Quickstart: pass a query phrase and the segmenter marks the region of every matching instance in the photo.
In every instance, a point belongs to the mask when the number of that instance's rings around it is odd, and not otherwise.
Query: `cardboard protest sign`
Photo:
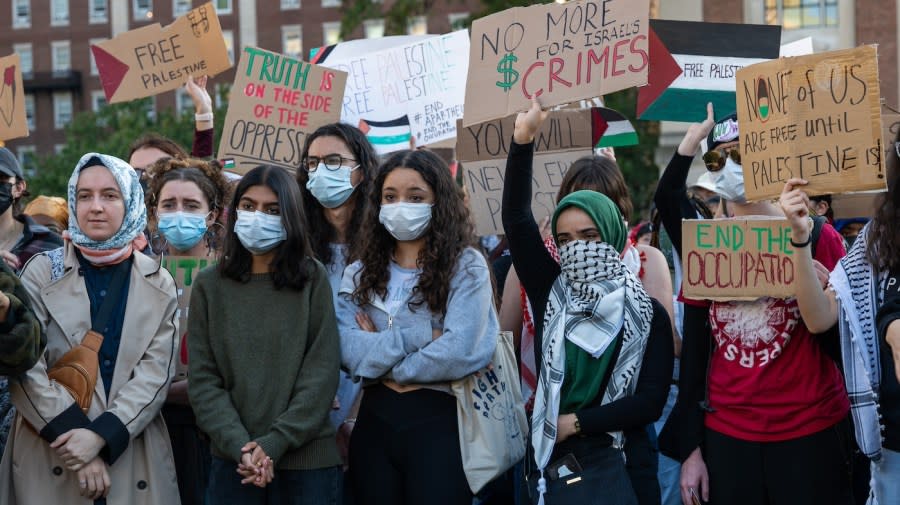
[[[214,5],[210,2],[194,9],[164,28],[157,23],[123,33],[112,39],[91,46],[101,81],[108,103],[124,102],[155,95],[178,88],[185,83],[189,76],[213,76],[231,67],[221,28]]]
[[[900,132],[900,112],[897,111],[887,106],[882,106],[882,138],[884,149],[886,154],[893,150],[898,137],[898,132]]]
[[[261,164],[277,165],[293,172],[300,166],[305,137],[320,126],[338,121],[347,73],[308,63],[262,49],[249,47],[244,47],[233,85],[217,158],[224,160],[225,169],[242,174]]]
[[[781,192],[785,181],[792,177],[800,177],[810,182],[805,191],[812,195],[886,188],[882,139],[881,112],[876,46],[861,46],[853,49],[775,60],[744,68],[737,73],[738,117],[742,163],[747,200],[754,201],[777,197]]]
[[[0,74],[4,78],[0,88],[0,141],[8,140],[28,136],[27,118],[25,109],[24,94],[20,58],[17,53],[12,55],[0,58]]]
[[[790,242],[792,229],[788,221],[782,218],[757,218],[682,220],[682,237],[685,251],[682,260],[684,297],[695,299],[726,300],[751,300],[766,296],[777,298],[786,298],[794,295],[795,269],[794,263],[795,251]]]
[[[842,194],[833,196],[831,205],[834,215],[834,220],[858,218],[869,218],[875,215],[877,199],[885,193],[881,191],[875,192],[865,192]]]
[[[466,88],[464,126],[499,118],[528,109],[533,96],[538,96],[545,107],[576,101],[646,84],[649,63],[648,34],[649,0],[581,0],[561,4],[553,3],[513,8],[473,21],[469,62],[469,76]]]
[[[181,338],[181,346],[182,350],[186,349],[186,344],[190,298],[193,283],[200,271],[209,266],[215,264],[215,259],[207,257],[194,257],[162,256],[160,265],[171,273],[176,285],[178,305],[176,316],[178,323],[178,334]],[[180,352],[176,367],[176,381],[187,377],[187,361],[185,352]]]
[[[805,38],[781,45],[779,56],[782,57],[788,57],[808,55],[814,53],[813,41],[812,37],[805,37]]]
[[[486,235],[503,233],[501,214],[502,191],[505,177],[506,162],[515,123],[515,115],[509,117],[465,127],[460,123],[457,141],[457,156],[462,165],[464,183],[469,191],[470,207],[475,218],[477,235]],[[533,167],[533,186],[532,209],[538,221],[551,215],[556,206],[556,196],[563,177],[571,164],[579,158],[591,155],[594,141],[591,123],[591,109],[554,111],[550,113],[535,138],[535,153]]]
[[[333,52],[318,52],[316,62],[324,66],[348,72],[348,77],[341,110],[341,120],[360,127],[380,154],[408,148],[411,134],[415,136],[417,145],[426,145],[456,137],[456,119],[463,117],[466,79],[469,61],[469,38],[466,29],[447,34],[429,37],[373,52],[364,50],[343,58],[331,57]]]
[[[699,122],[706,118],[706,104],[711,101],[718,117],[723,117],[735,111],[735,74],[740,68],[779,57],[781,34],[781,26],[656,20],[650,20],[650,56],[648,85],[639,89],[637,110],[639,119]]]

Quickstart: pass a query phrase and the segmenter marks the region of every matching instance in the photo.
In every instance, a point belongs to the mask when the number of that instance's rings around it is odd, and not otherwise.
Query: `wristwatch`
[[[575,432],[576,436],[581,434],[581,429],[580,422],[577,416],[578,415],[573,414],[574,418],[575,416],[574,425]]]

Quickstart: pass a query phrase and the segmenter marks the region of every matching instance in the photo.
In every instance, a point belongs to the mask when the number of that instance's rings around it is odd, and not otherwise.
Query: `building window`
[[[455,31],[461,29],[465,28],[465,23],[469,18],[471,14],[464,12],[462,13],[452,13],[448,15],[448,20],[450,25],[450,29]]]
[[[834,27],[838,25],[838,0],[765,0],[765,19],[767,24],[774,25],[781,25],[785,29],[828,27]]]
[[[27,122],[27,126],[30,132],[36,130],[36,117],[35,102],[35,98],[33,94],[27,93],[29,94],[25,94],[25,109]]]
[[[106,23],[108,20],[108,4],[107,0],[90,0],[90,17],[89,21],[93,24],[98,23]]]
[[[178,17],[187,14],[192,8],[192,0],[173,0],[173,16]]]
[[[322,7],[326,8],[341,7],[342,3],[342,0],[322,0]]]
[[[33,72],[33,51],[31,43],[24,43],[22,44],[13,44],[13,51],[20,56],[20,60],[21,70],[23,74],[23,78],[28,78],[25,76],[30,76]]]
[[[17,148],[17,156],[20,164],[27,179],[35,175],[36,167],[36,146],[32,145],[25,146],[21,146]]]
[[[69,41],[53,41],[51,45],[52,69],[54,73],[59,72],[67,72],[71,70],[71,50]]]
[[[12,23],[14,28],[27,28],[31,26],[31,17],[30,0],[13,0],[12,5]]]
[[[102,90],[98,91],[93,91],[91,94],[91,99],[92,109],[95,113],[100,111],[104,107],[107,105],[107,102],[105,94]]]
[[[107,39],[101,38],[97,38],[93,39],[89,39],[88,50],[89,55],[90,59],[90,69],[91,75],[95,76],[99,75],[93,51],[92,52],[91,46],[98,44],[106,40]]]
[[[185,113],[194,111],[194,104],[191,97],[184,88],[179,88],[175,90],[176,114],[180,116]]]
[[[364,29],[366,38],[380,38],[384,36],[385,24],[384,19],[372,19],[364,21]]]
[[[68,0],[51,0],[50,4],[51,16],[51,26],[63,26],[69,24],[69,4]]]
[[[302,58],[303,49],[302,38],[302,27],[299,25],[286,25],[282,27],[282,53],[293,58]]]
[[[133,17],[135,21],[140,21],[153,18],[153,11],[152,0],[133,0]]]
[[[214,4],[216,8],[217,13],[221,15],[222,14],[232,14],[232,0],[215,0]]]
[[[407,33],[410,35],[423,35],[427,34],[427,20],[425,16],[418,16],[413,18],[408,21]]]
[[[285,10],[300,9],[301,7],[301,0],[280,0],[281,10]]]
[[[341,31],[341,22],[327,22],[323,24],[323,45],[327,46],[336,44],[341,41],[340,33]]]
[[[223,30],[222,33],[225,44],[227,51],[228,57],[230,62],[234,63],[234,38],[232,30]]]
[[[54,124],[56,129],[62,129],[71,122],[73,111],[72,92],[53,92],[54,114]]]

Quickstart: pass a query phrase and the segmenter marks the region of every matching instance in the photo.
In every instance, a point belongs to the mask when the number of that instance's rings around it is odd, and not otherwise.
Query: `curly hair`
[[[900,269],[900,225],[896,224],[900,221],[900,177],[900,161],[896,148],[887,149],[886,170],[888,182],[888,192],[882,194],[876,200],[876,210],[868,230],[868,247],[866,253],[869,262],[879,271],[895,271]],[[900,131],[898,131],[895,141],[900,143]]]
[[[309,221],[308,232],[315,255],[323,264],[330,264],[332,260],[332,250],[330,246],[337,239],[337,231],[325,217],[324,208],[306,187],[309,177],[308,172],[304,169],[311,144],[315,139],[323,137],[334,137],[342,141],[353,154],[358,163],[362,178],[347,203],[353,206],[350,219],[344,236],[348,244],[348,263],[358,258],[362,242],[359,238],[368,195],[378,167],[379,157],[364,134],[359,129],[344,123],[331,123],[320,127],[306,138],[302,153],[302,166],[297,169],[296,178],[303,196],[304,208]]]
[[[222,224],[224,206],[229,187],[219,164],[196,159],[185,159],[163,158],[153,163],[148,169],[150,176],[148,186],[145,193],[145,201],[148,211],[148,225],[151,231],[157,231],[158,217],[156,210],[162,190],[166,184],[172,181],[185,181],[194,183],[203,194],[211,211],[218,211],[215,222]],[[215,240],[220,238],[221,233],[211,229],[211,238]]]
[[[280,167],[268,165],[260,165],[251,170],[240,179],[228,209],[228,220],[226,228],[224,253],[218,265],[218,270],[222,276],[245,284],[251,279],[252,255],[241,243],[235,231],[238,204],[248,189],[254,186],[264,186],[269,188],[277,197],[281,218],[287,237],[276,249],[275,255],[271,263],[271,278],[276,289],[289,288],[298,291],[302,290],[314,270],[314,261],[306,232],[306,222],[299,189],[296,182],[286,170]]]
[[[462,192],[455,182],[446,163],[434,153],[427,150],[404,150],[392,154],[381,166],[368,196],[368,206],[362,225],[361,243],[366,245],[360,257],[362,268],[357,278],[357,286],[352,296],[355,303],[362,305],[369,303],[374,295],[385,297],[390,273],[389,264],[396,246],[396,241],[379,220],[383,186],[388,175],[398,168],[415,170],[426,182],[435,196],[430,226],[423,236],[424,243],[416,263],[422,270],[410,304],[411,308],[425,304],[432,312],[441,313],[445,311],[452,277],[456,272],[456,264],[459,257],[466,248],[475,244],[474,228],[469,217],[468,209],[464,205]]]
[[[578,159],[570,167],[564,176],[559,188],[557,196],[557,203],[569,194],[577,190],[587,189],[602,193],[611,199],[619,209],[626,221],[630,221],[633,208],[628,189],[621,171],[616,162],[608,157],[594,154],[594,155]]]

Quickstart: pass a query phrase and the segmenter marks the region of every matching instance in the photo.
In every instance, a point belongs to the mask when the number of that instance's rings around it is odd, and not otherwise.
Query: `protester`
[[[149,169],[150,180],[146,201],[149,212],[149,227],[152,237],[159,237],[161,241],[154,249],[170,261],[179,257],[208,258],[212,263],[217,259],[222,228],[219,221],[228,189],[227,183],[218,166],[196,159],[180,160],[170,158],[156,161]],[[198,429],[188,398],[187,327],[179,327],[178,333],[182,338],[176,366],[176,373],[163,408],[163,415],[171,438],[180,495],[183,503],[203,503],[207,485],[210,463],[209,443]],[[179,306],[187,308],[189,300],[180,300]],[[182,292],[179,297],[187,296]]]
[[[482,254],[473,248],[476,242],[461,193],[444,161],[428,150],[394,152],[381,167],[368,196],[368,209],[362,225],[364,249],[359,259],[345,269],[337,308],[343,365],[355,379],[362,380],[365,390],[350,446],[350,476],[354,495],[371,503],[417,503],[470,505],[473,499],[462,466],[455,396],[450,395],[449,381],[465,377],[488,365],[495,349],[499,330],[488,265]]]
[[[661,436],[659,445],[668,455],[683,461],[681,477],[682,500],[689,505],[696,496],[716,504],[842,504],[850,502],[849,453],[846,419],[849,405],[838,367],[825,350],[829,343],[825,337],[814,335],[801,317],[796,300],[765,297],[756,300],[706,303],[686,300],[678,403]],[[655,201],[663,216],[664,225],[681,255],[680,219],[697,214],[692,206],[684,204],[682,189],[690,163],[702,138],[707,138],[706,165],[713,175],[717,191],[736,216],[782,216],[783,212],[769,201],[747,203],[740,160],[738,124],[734,113],[716,124],[711,103],[704,123],[691,125],[662,178]],[[823,225],[815,248],[822,279],[844,254],[841,237],[827,223]]]
[[[88,152],[78,163],[68,184],[70,226],[65,247],[37,255],[22,272],[22,282],[31,299],[37,317],[47,330],[47,349],[36,365],[11,385],[12,398],[18,413],[0,469],[2,504],[82,503],[85,498],[111,504],[180,504],[167,432],[160,411],[173,373],[177,337],[173,322],[177,304],[174,283],[170,274],[140,252],[146,218],[143,196],[135,171],[125,162],[107,155]],[[86,385],[49,378],[58,363],[74,360],[73,366],[91,370],[88,353],[100,362],[95,387],[86,379]],[[103,343],[92,340],[98,332]]]
[[[814,214],[820,216],[824,216],[827,220],[829,224],[834,225],[835,223],[833,206],[832,205],[832,196],[830,195],[819,195],[809,198]]]
[[[38,321],[34,316],[29,299],[18,278],[4,262],[0,262],[0,455],[5,446],[12,420],[15,416],[15,411],[12,406],[6,376],[16,376],[25,372],[37,362],[46,344],[46,338]]]
[[[26,205],[24,214],[29,216],[37,223],[44,226],[57,235],[61,235],[68,227],[68,212],[66,200],[60,197],[39,195]]]
[[[63,243],[61,238],[46,227],[38,224],[27,215],[22,213],[21,204],[23,198],[28,196],[27,186],[22,169],[15,155],[5,147],[0,147],[0,256],[14,271],[19,272],[30,258],[38,253],[60,247]]]
[[[230,206],[223,255],[217,267],[203,270],[194,282],[189,315],[189,396],[200,429],[210,437],[213,455],[207,495],[208,505],[226,504],[339,503],[341,499],[341,461],[334,443],[335,432],[327,417],[336,391],[340,354],[339,341],[327,272],[312,256],[298,185],[285,170],[272,166],[258,166],[246,174],[239,183]]]
[[[895,150],[890,150],[887,158],[888,192],[880,197],[874,217],[859,234],[848,252],[831,274],[828,286],[823,290],[807,247],[800,247],[795,258],[797,298],[801,316],[812,331],[822,331],[837,324],[839,329],[845,383],[849,394],[857,444],[862,451],[871,461],[871,503],[884,504],[900,503],[900,487],[896,481],[900,470],[900,346],[900,280],[900,236],[896,219],[900,190],[898,186],[898,171],[900,160]],[[809,198],[804,191],[807,181],[800,179],[791,179],[786,183],[780,202],[792,226],[792,241],[803,244],[810,240]]]
[[[626,245],[626,229],[622,215],[612,200],[599,193],[585,190],[573,192],[561,200],[552,218],[552,231],[560,252],[559,264],[545,248],[531,211],[533,138],[546,114],[535,101],[528,113],[518,115],[507,164],[503,198],[503,221],[516,270],[529,273],[521,278],[535,314],[535,358],[540,371],[532,421],[531,446],[526,460],[529,493],[533,502],[637,504],[637,496],[627,474],[622,451],[624,430],[643,429],[660,415],[671,379],[673,355],[671,327],[664,308],[645,292],[637,278],[619,258]],[[578,319],[566,317],[577,312]]]
[[[309,225],[309,236],[316,258],[324,264],[329,275],[335,306],[343,272],[348,260],[360,257],[362,247],[362,227],[368,194],[378,166],[378,156],[366,137],[360,130],[344,123],[332,123],[319,128],[306,138],[303,155],[303,164],[297,172],[297,181],[301,188],[304,207]],[[360,384],[341,372],[335,407],[329,418],[337,431],[337,441],[340,454],[346,466],[350,437],[358,415]]]

